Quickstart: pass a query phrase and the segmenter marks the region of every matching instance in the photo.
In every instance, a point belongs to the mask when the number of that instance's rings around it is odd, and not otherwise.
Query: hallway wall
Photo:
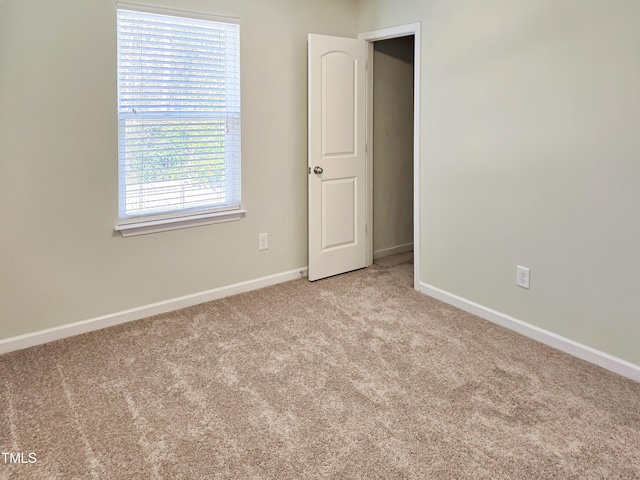
[[[373,198],[373,250],[376,257],[393,251],[395,247],[404,246],[413,242],[413,143],[414,101],[413,90],[414,36],[409,36],[374,42],[374,85],[373,176],[374,191]]]

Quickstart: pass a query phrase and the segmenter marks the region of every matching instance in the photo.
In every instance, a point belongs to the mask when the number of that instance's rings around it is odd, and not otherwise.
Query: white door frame
[[[366,206],[367,210],[366,249],[367,267],[373,264],[373,116],[373,55],[374,49],[373,42],[377,41],[406,36],[414,35],[414,122],[413,175],[414,203],[413,207],[414,273],[414,288],[419,291],[420,283],[420,183],[420,114],[421,40],[420,36],[421,28],[421,23],[414,23],[360,34],[358,38],[368,42],[367,95],[367,152],[366,156],[367,170],[367,195]]]

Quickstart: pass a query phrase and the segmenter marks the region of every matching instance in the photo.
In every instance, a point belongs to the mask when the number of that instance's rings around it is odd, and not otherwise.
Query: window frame
[[[214,206],[200,208],[196,207],[173,211],[167,210],[163,212],[145,214],[137,216],[123,216],[122,212],[125,207],[126,197],[126,187],[125,174],[121,169],[120,146],[118,148],[118,222],[114,229],[124,237],[165,231],[239,220],[248,212],[241,207],[241,185],[242,181],[241,168],[241,106],[238,106],[237,113],[229,112],[220,113],[218,118],[235,118],[238,123],[238,134],[240,143],[236,153],[239,157],[237,161],[238,205],[218,207]],[[239,18],[201,13],[168,8],[116,2],[116,11],[123,10],[182,18],[211,21],[221,23],[240,25]],[[191,119],[199,119],[216,120],[216,114],[209,112],[200,115],[196,113],[187,115],[174,112],[151,113],[145,112],[145,118],[186,120]],[[135,113],[120,113],[120,79],[118,73],[118,138],[119,145],[123,134],[122,120],[137,118]],[[240,68],[240,54],[238,50],[238,68]],[[240,87],[241,80],[240,73],[238,73],[238,82]],[[120,60],[120,51],[118,50],[118,64]],[[229,161],[225,154],[225,164]],[[229,191],[228,186],[224,191]]]

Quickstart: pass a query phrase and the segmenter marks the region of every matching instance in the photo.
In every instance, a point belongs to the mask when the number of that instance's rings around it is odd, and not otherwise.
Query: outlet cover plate
[[[263,233],[259,234],[259,240],[258,249],[260,250],[264,250],[268,249],[269,245],[268,240],[268,233]]]
[[[518,264],[517,268],[516,285],[523,288],[530,289],[530,269],[526,267],[520,266]]]

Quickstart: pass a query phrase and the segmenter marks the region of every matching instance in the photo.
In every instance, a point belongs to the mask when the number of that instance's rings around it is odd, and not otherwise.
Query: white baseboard
[[[397,246],[378,250],[373,252],[373,258],[376,259],[383,258],[389,256],[408,252],[413,251],[414,243],[408,243],[406,244]]]
[[[306,271],[307,267],[297,269],[256,279],[164,301],[79,322],[0,340],[0,354],[22,349],[77,335],[152,316],[188,307],[245,292],[301,278],[301,271]]]
[[[438,288],[421,282],[420,287],[421,293],[425,294],[496,324],[497,324],[569,354],[636,381],[640,382],[640,366],[631,363],[561,336],[481,305]]]

